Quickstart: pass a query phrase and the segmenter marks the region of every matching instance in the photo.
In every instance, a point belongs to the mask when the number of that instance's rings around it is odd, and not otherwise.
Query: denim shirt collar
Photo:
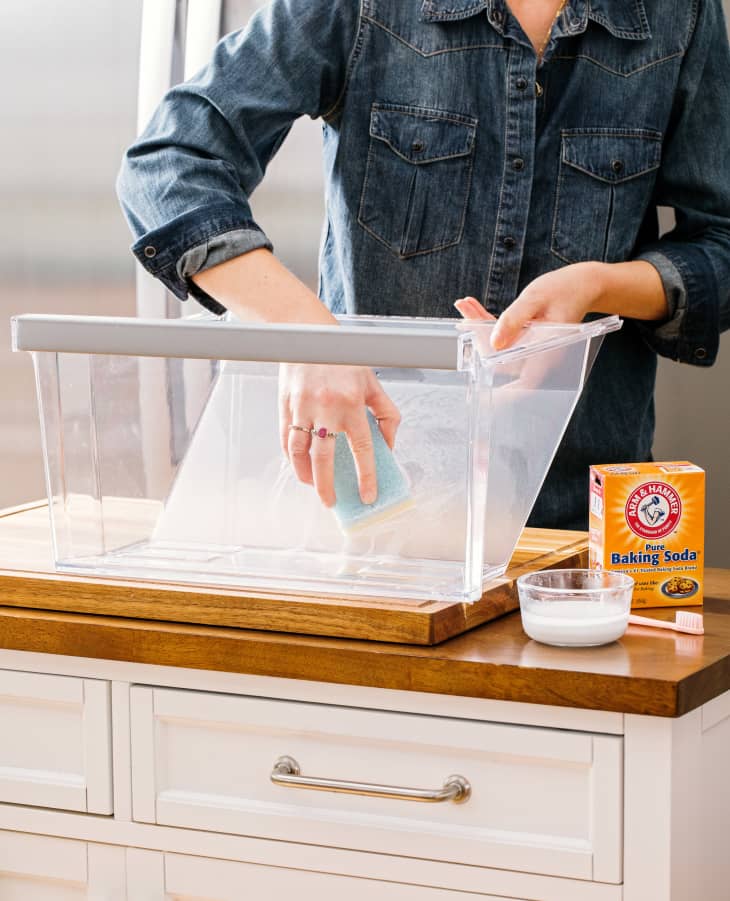
[[[558,24],[558,36],[576,35],[585,31],[589,19],[599,24],[616,37],[632,40],[644,40],[651,36],[643,0],[569,0]],[[505,17],[505,0],[422,0],[421,17],[424,22],[437,22],[456,21],[473,16],[486,10],[490,23],[499,33],[503,33]]]
[[[477,14],[488,8],[492,10],[495,0],[423,0],[421,8],[421,19],[426,22],[444,22],[464,19]],[[500,5],[502,0],[496,0]]]
[[[616,37],[634,40],[642,40],[652,37],[643,0],[586,0],[587,14],[590,19],[601,25]]]

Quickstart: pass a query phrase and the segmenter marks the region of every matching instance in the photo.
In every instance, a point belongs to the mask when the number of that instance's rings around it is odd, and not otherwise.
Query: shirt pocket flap
[[[419,164],[468,155],[473,151],[477,120],[470,117],[437,110],[380,104],[373,104],[370,121],[370,135],[384,142],[397,154],[409,162]]]
[[[661,156],[661,133],[645,129],[627,130],[605,130],[562,132],[562,162],[593,177],[609,183],[618,183],[632,179],[659,168]]]

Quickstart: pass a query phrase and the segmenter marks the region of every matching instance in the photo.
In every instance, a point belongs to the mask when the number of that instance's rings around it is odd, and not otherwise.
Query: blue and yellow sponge
[[[346,436],[340,432],[336,439],[334,470],[334,484],[336,496],[334,512],[343,530],[348,533],[373,526],[395,515],[413,503],[407,479],[386,442],[375,417],[368,411],[367,415],[373,441],[378,489],[378,495],[374,504],[364,504],[360,498],[356,467]]]

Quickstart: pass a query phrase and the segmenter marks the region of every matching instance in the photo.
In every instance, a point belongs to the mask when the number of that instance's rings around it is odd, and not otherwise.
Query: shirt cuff
[[[227,309],[218,301],[213,298],[192,280],[192,276],[255,249],[262,247],[272,250],[271,244],[262,232],[248,228],[239,228],[213,237],[191,248],[182,255],[177,264],[177,273],[180,280],[186,282],[190,294],[204,307],[216,315],[224,315]]]
[[[657,323],[634,320],[634,324],[648,345],[658,354],[685,363],[701,366],[711,366],[718,353],[720,329],[716,274],[702,250],[688,242],[683,246],[667,241],[661,246],[661,240],[656,246],[649,248],[637,255],[636,259],[645,259],[658,269],[666,290],[670,316],[664,321]]]
[[[262,247],[272,248],[271,244],[262,232],[245,228],[240,228],[213,237],[187,250],[179,259],[177,265],[178,276],[182,279],[188,279],[192,276],[252,250]]]
[[[190,277],[203,269],[245,252],[261,247],[273,250],[272,244],[264,233],[251,218],[248,210],[227,203],[189,212],[141,236],[131,248],[139,261],[152,275],[161,280],[172,293],[181,300],[187,299],[188,294],[209,296],[195,287]],[[219,314],[225,310],[222,306],[210,298],[217,310],[208,304],[203,304]],[[228,248],[225,238],[231,233],[237,236]],[[209,262],[209,247],[214,248],[215,254]]]
[[[687,311],[687,291],[681,274],[672,261],[665,255],[657,251],[645,251],[636,258],[650,263],[657,270],[662,282],[668,306],[668,316],[658,324],[643,323],[644,327],[650,329],[653,336],[660,341],[676,341],[680,338],[681,327]]]

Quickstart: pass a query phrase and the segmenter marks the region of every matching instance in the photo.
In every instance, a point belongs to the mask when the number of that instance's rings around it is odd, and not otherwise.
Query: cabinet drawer
[[[290,901],[295,898],[314,899],[320,901],[372,901],[376,898],[380,901],[509,901],[502,896],[456,892],[441,889],[368,879],[362,879],[279,867],[264,866],[170,854],[164,854],[164,891],[149,896],[149,901],[235,901],[242,901],[242,886],[245,886],[245,897],[275,901]]]
[[[621,882],[622,737],[274,700],[135,686],[132,691],[133,814],[139,821],[454,862],[605,882]],[[430,803],[276,785],[270,779],[276,761],[285,755],[298,761],[302,776],[361,783],[438,790],[452,774],[464,777],[472,787],[467,801]]]
[[[2,725],[2,739],[0,743],[0,802],[30,805],[102,814],[112,814],[111,735],[110,691],[108,682],[96,680],[0,670],[0,721]]]
[[[102,901],[126,901],[125,849],[71,840],[16,832],[0,831],[0,898],[4,901]]]

